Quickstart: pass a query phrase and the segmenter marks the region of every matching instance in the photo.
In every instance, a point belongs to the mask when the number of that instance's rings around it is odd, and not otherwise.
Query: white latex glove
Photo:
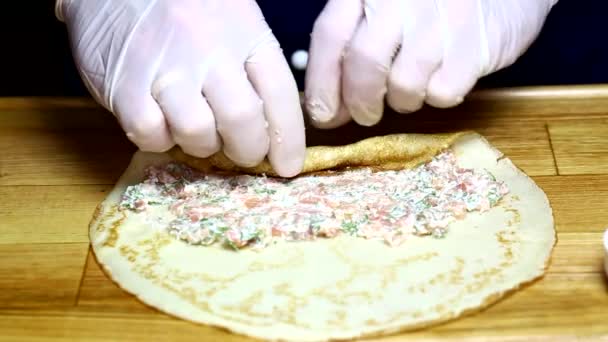
[[[315,126],[327,128],[336,127],[353,119],[360,125],[371,126],[380,121],[384,107],[384,98],[396,112],[407,113],[420,109],[424,103],[441,108],[454,106],[460,103],[481,77],[512,64],[529,46],[537,36],[550,10],[558,0],[330,0],[314,25],[306,78],[306,108]]]
[[[293,176],[301,171],[305,150],[304,123],[296,82],[276,40],[254,0],[234,0],[224,1],[202,0],[57,0],[56,5],[57,18],[66,22],[76,64],[83,80],[95,99],[116,116],[128,136],[141,150],[159,152],[167,150],[178,143],[186,153],[204,158],[222,149],[236,164],[247,167],[256,165],[267,156],[276,172],[282,176]]]

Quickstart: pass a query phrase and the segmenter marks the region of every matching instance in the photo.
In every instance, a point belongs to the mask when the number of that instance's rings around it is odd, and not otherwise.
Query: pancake
[[[247,175],[254,177],[272,177],[274,173],[267,162],[249,169],[237,167],[221,154],[205,159],[192,158],[177,149],[166,153],[146,153],[138,151],[115,187],[98,207],[90,224],[90,238],[95,256],[107,275],[124,290],[134,295],[144,303],[172,316],[197,323],[224,328],[235,333],[266,340],[325,341],[384,335],[427,327],[479,311],[525,285],[542,277],[546,270],[556,240],[552,210],[545,193],[523,172],[483,137],[472,132],[439,135],[409,134],[375,137],[350,145],[335,147],[321,146],[308,149],[303,173],[295,178],[324,176],[339,177],[344,173],[363,168],[378,172],[393,170],[414,170],[447,150],[453,154],[459,167],[489,173],[508,188],[508,193],[486,211],[472,211],[450,222],[445,236],[411,235],[396,247],[380,241],[347,234],[301,241],[278,239],[263,248],[226,248],[218,244],[206,245],[189,243],[171,233],[165,224],[171,215],[168,205],[157,205],[141,211],[126,210],[120,206],[128,187],[141,183],[148,167],[177,161],[206,174]]]

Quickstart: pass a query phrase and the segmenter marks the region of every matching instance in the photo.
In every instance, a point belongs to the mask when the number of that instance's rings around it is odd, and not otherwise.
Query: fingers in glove
[[[324,9],[315,22],[311,38],[305,84],[306,84],[305,95],[306,93],[305,108],[313,124],[317,126],[334,120],[338,114],[341,101],[342,58],[347,45],[351,39],[363,14],[363,8],[360,1],[346,0],[329,0]]]
[[[318,122],[314,123],[314,127],[322,129],[331,129],[339,127],[351,121],[352,117],[345,107],[344,103],[341,103],[336,116],[329,121],[325,122]]]
[[[398,11],[398,1],[366,1],[364,21],[362,20],[346,52],[343,65],[342,85],[343,89],[342,95],[346,108],[354,120],[361,125],[370,126],[379,122],[382,117],[384,106],[384,100],[387,90],[387,81],[393,58],[401,43],[403,31],[402,15]]]
[[[266,120],[264,116],[263,103],[255,91],[247,76],[244,65],[226,56],[217,65],[210,69],[203,85],[203,92],[215,116],[216,128],[223,141],[223,152],[236,164],[243,167],[253,167],[262,162],[269,150],[269,139]]]
[[[246,69],[252,84],[263,101],[265,117],[268,123],[268,128],[270,143],[268,158],[273,168],[280,176],[289,177],[297,175],[301,170],[304,162],[306,146],[303,115],[297,85],[286,61],[276,41],[272,38],[272,42],[256,50],[254,55],[249,58],[246,64]]]
[[[466,95],[474,86],[482,72],[482,65],[486,65],[487,53],[487,46],[480,45],[487,40],[481,37],[482,33],[478,27],[482,27],[478,21],[481,17],[481,4],[477,1],[468,1],[456,2],[445,1],[441,7],[442,25],[443,55],[441,65],[436,72],[432,75],[427,88],[427,103],[435,107],[444,108],[455,106],[461,103]],[[479,15],[469,15],[477,10]],[[470,18],[466,21],[462,21],[461,18]]]
[[[219,135],[217,134],[215,122],[212,111],[201,93],[201,87],[193,82],[179,79],[174,82],[169,82],[164,86],[162,78],[155,84],[160,86],[154,87],[152,93],[164,113],[170,129],[174,142],[180,146],[184,152],[197,157],[205,158],[219,151],[221,144]]]
[[[122,91],[118,91],[113,102],[113,110],[128,138],[141,150],[147,152],[165,152],[174,146],[169,129],[162,111],[149,92],[142,89],[138,90],[128,90],[123,87]]]
[[[401,48],[395,59],[389,76],[387,100],[389,106],[399,113],[410,113],[418,110],[424,105],[428,83],[432,75],[440,65],[442,53],[442,44],[440,36],[440,28],[435,8],[431,2],[424,1],[413,4],[411,12],[406,17],[406,22],[404,28],[403,40]],[[427,17],[428,25],[422,25],[416,20]]]

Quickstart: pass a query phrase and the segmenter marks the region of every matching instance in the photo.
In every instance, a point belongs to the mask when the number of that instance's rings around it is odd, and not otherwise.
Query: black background
[[[560,0],[551,13],[539,38],[523,57],[513,66],[481,80],[478,87],[532,85],[575,84],[608,83],[608,0]],[[36,1],[5,2],[0,9],[2,40],[0,59],[1,73],[0,96],[77,96],[88,95],[74,67],[64,24],[55,19],[53,0]],[[289,1],[275,0],[258,0],[269,24],[277,36],[287,57],[295,50],[308,48],[309,33],[315,18],[326,2],[321,0],[293,0]],[[301,88],[303,73],[294,71]]]

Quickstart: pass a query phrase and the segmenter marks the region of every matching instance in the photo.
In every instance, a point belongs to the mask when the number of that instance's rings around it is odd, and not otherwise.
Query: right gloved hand
[[[293,176],[301,171],[305,152],[304,122],[296,83],[276,39],[271,32],[254,0],[213,1],[209,0],[56,0],[56,16],[66,23],[77,68],[85,84],[96,100],[115,115],[131,141],[144,151],[163,152],[178,144],[186,153],[205,158],[223,148],[225,155],[239,165],[245,167],[257,165],[267,156],[275,171],[282,176]]]

